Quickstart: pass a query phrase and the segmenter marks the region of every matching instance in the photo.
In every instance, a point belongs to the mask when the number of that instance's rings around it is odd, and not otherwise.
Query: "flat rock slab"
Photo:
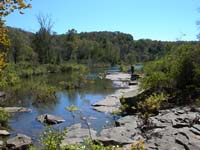
[[[92,137],[93,140],[97,138],[96,135],[97,132],[94,130],[92,129],[91,128],[89,133],[89,129],[81,128],[81,124],[76,124],[68,128],[68,131],[65,137],[64,136],[64,140],[63,140],[61,145],[64,146],[65,146],[69,144],[74,144],[81,143],[86,139],[90,138]],[[90,134],[91,132],[91,137],[90,136]]]
[[[132,127],[133,129],[137,128],[137,123],[138,117],[136,116],[126,116],[124,117],[123,117],[117,120],[116,123],[117,126],[128,126],[128,125]]]
[[[121,105],[120,100],[121,97],[127,94],[127,92],[131,92],[131,96],[134,94],[132,94],[133,92],[136,96],[138,93],[139,85],[137,85],[129,86],[127,82],[124,81],[130,80],[130,74],[122,73],[112,73],[114,74],[110,74],[105,78],[112,80],[113,82],[114,83],[121,84],[121,88],[124,88],[118,90],[114,93],[115,94],[109,95],[102,100],[99,100],[101,101],[95,103],[92,105],[94,110],[101,112],[107,113],[111,113],[115,111],[118,111]],[[127,87],[125,88],[123,87]]]
[[[18,113],[31,112],[31,109],[23,107],[0,107],[0,109],[3,109],[9,113]]]
[[[93,104],[91,105],[93,106],[97,106],[95,107],[102,106],[115,106],[120,104],[120,102],[118,98],[111,96],[107,96],[106,98],[100,101]]]
[[[0,130],[0,136],[9,136],[11,134],[7,131],[5,130]]]
[[[32,145],[32,139],[29,137],[25,135],[21,134],[17,134],[17,136],[13,138],[7,140],[7,144],[6,145],[9,150],[12,149],[10,150],[14,149],[27,150],[28,150],[29,146]]]
[[[139,93],[139,86],[135,86],[135,88],[134,89],[127,92],[122,96],[126,99],[128,98],[132,98],[136,96],[141,93],[143,92],[141,90]]]
[[[133,143],[134,139],[132,138],[136,135],[135,134],[134,132],[130,132],[126,127],[112,127],[114,128],[105,129],[100,132],[100,137],[99,135],[98,140],[102,142],[105,145],[122,145],[129,144]]]
[[[0,141],[0,147],[1,149],[3,145],[3,141]]]
[[[56,116],[48,114],[44,114],[39,116],[35,119],[38,121],[42,123],[51,125],[52,124],[57,124],[61,123],[65,121],[63,118]]]
[[[108,74],[106,75],[106,79],[109,79],[113,81],[129,81],[131,79],[131,75],[127,73],[124,73],[120,72],[118,73],[114,73]]]
[[[110,106],[97,106],[99,107],[95,106],[94,105],[93,109],[99,112],[107,113],[111,113],[119,110],[120,107]]]

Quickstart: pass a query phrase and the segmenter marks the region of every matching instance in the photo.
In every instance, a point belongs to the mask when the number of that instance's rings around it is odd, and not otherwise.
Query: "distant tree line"
[[[89,32],[79,33],[74,29],[69,30],[64,34],[59,35],[51,32],[51,24],[45,24],[45,21],[40,18],[40,28],[38,32],[34,33],[23,31],[24,30],[8,27],[8,37],[9,35],[11,45],[9,49],[7,57],[8,61],[16,64],[22,61],[25,62],[30,62],[33,64],[59,64],[67,62],[77,63],[92,64],[104,63],[113,65],[123,63],[132,64],[141,62],[145,62],[155,60],[163,56],[168,53],[172,49],[174,49],[180,45],[185,43],[196,46],[197,42],[171,42],[155,41],[147,39],[134,40],[132,35],[119,32]]]

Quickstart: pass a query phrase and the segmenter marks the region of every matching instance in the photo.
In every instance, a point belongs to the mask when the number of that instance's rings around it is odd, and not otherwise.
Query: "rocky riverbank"
[[[120,100],[120,98],[126,94],[126,93],[130,93],[133,95],[137,95],[137,94],[139,91],[139,84],[136,80],[134,83],[136,84],[130,84],[130,81],[131,75],[127,73],[120,73],[122,72],[118,73],[107,74],[105,78],[113,81],[113,84],[114,86],[119,88],[115,93],[107,96],[104,99],[97,102],[92,105],[94,110],[96,110],[100,112],[111,113],[115,111],[118,111],[121,105]]]
[[[96,139],[107,145],[111,144],[118,145],[122,146],[125,150],[130,148],[132,143],[134,143],[140,140],[144,141],[145,149],[149,150],[153,149],[162,150],[200,150],[200,108],[182,107],[177,107],[172,109],[160,110],[158,115],[150,118],[150,127],[144,131],[141,126],[141,119],[138,118],[137,115],[131,115],[125,116],[116,121],[116,126],[104,129],[97,135],[93,135],[94,139]],[[110,74],[106,76],[106,78],[112,80],[115,85],[116,83],[123,88],[118,90],[113,94],[106,97],[102,100],[94,104],[93,105],[95,110],[103,112],[111,112],[119,109],[120,105],[119,99],[123,96],[127,99],[132,99],[140,93],[138,84],[131,86],[128,84],[130,80],[130,75],[121,73],[115,74]],[[84,132],[85,137],[89,137],[89,132]],[[65,141],[70,140],[66,138]],[[79,135],[80,137],[84,136]]]
[[[200,148],[200,111],[199,113],[200,108],[195,109],[188,107],[180,107],[178,108],[169,109],[165,110],[161,110],[158,115],[150,118],[151,124],[151,128],[145,131],[141,130],[140,122],[142,121],[135,115],[123,117],[116,121],[116,126],[104,129],[98,134],[94,129],[90,129],[91,135],[93,140],[97,140],[101,141],[105,145],[110,145],[108,144],[118,145],[122,146],[124,150],[128,150],[131,146],[131,144],[136,142],[140,140],[144,141],[145,149],[150,150],[199,150]],[[83,142],[83,139],[90,138],[89,129],[83,129],[79,123],[70,127],[66,136],[63,141],[62,145],[73,144]]]

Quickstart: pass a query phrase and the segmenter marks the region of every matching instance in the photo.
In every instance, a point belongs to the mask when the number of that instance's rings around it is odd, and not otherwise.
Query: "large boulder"
[[[63,118],[56,116],[48,114],[45,114],[41,115],[36,118],[37,120],[38,121],[42,123],[50,125],[54,124],[58,124],[64,122],[65,120]]]
[[[96,135],[97,132],[94,130],[92,129],[88,130],[90,129],[81,128],[81,124],[79,123],[80,124],[76,124],[68,128],[68,131],[65,137],[64,136],[64,140],[63,140],[61,145],[64,146],[65,146],[69,144],[74,144],[81,143],[86,139],[90,139],[91,137],[93,141],[94,140],[97,138]]]
[[[10,150],[28,150],[30,145],[32,145],[32,139],[29,137],[25,135],[21,134],[17,134],[17,136],[9,139],[7,141],[6,147]]]

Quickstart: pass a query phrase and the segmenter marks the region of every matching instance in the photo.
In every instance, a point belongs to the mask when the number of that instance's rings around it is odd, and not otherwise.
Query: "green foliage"
[[[67,132],[67,130],[61,131],[60,131],[56,129],[50,128],[52,127],[47,127],[45,131],[43,132],[40,140],[39,141],[42,145],[42,150],[64,150],[64,149],[61,145],[63,139]]]
[[[122,149],[118,147],[120,146],[110,146],[112,145],[108,146],[104,146],[101,142],[95,141],[94,142],[89,139],[87,139],[81,144],[71,145],[67,145],[65,148],[65,149],[70,150],[120,150]]]
[[[6,127],[8,125],[9,115],[4,109],[0,109],[0,127]]]
[[[141,119],[141,122],[139,126],[144,127],[150,128],[149,127],[151,126],[151,122],[149,118],[152,116],[153,116],[158,113],[159,110],[162,103],[166,100],[166,97],[163,93],[159,94],[153,93],[153,94],[143,101],[138,102],[137,106],[137,110],[139,113],[138,117]]]
[[[160,108],[162,102],[166,100],[166,96],[163,93],[159,94],[153,93],[153,94],[143,101],[138,102],[137,106],[138,104],[137,108],[141,114],[149,113],[150,114],[156,114]]]
[[[145,145],[143,140],[139,140],[139,141],[132,144],[130,150],[145,150]]]
[[[72,105],[67,107],[66,106],[66,110],[70,112],[74,112],[78,111],[78,108],[76,106]]]
[[[142,80],[142,87],[146,89],[149,88],[154,90],[155,91],[163,91],[163,90],[182,97],[181,101],[186,103],[187,99],[191,99],[192,96],[198,95],[197,92],[200,86],[199,70],[200,62],[199,63],[200,52],[199,45],[194,46],[188,45],[182,45],[172,51],[167,55],[161,59],[146,65],[145,70],[146,75],[145,76]]]
[[[53,86],[49,85],[45,82],[38,82],[34,83],[31,87],[31,91],[32,95],[34,98],[34,104],[45,103],[46,101],[50,101],[55,102],[56,98],[56,88]]]
[[[127,72],[129,68],[128,67],[128,66],[122,64],[119,66],[119,70],[122,72]]]
[[[2,76],[1,75],[0,85],[0,89],[2,90],[10,86],[11,87],[13,87],[19,84],[20,83],[20,79],[18,75],[13,71],[9,70],[8,71],[6,67],[6,71],[5,69]]]

